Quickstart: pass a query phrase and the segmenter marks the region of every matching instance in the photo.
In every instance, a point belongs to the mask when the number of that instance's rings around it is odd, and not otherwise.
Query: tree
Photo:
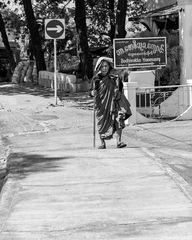
[[[60,3],[64,2],[60,0],[55,1],[48,0],[44,1],[37,1],[35,5],[33,7],[35,14],[37,20],[38,18],[38,24],[42,42],[44,50],[50,55],[52,55],[53,51],[53,41],[48,40],[44,39],[44,19],[64,18],[65,20],[65,39],[60,40],[57,40],[57,49],[58,53],[62,52],[65,48],[69,40],[73,41],[74,35],[74,31],[75,27],[70,23],[71,18],[74,17],[74,11],[67,10],[66,7],[65,9],[66,5]]]
[[[111,41],[112,42],[115,37],[116,26],[115,21],[115,4],[114,0],[109,0],[109,11],[110,25],[110,29],[109,34]]]
[[[116,37],[119,38],[124,38],[126,35],[125,24],[126,20],[127,8],[127,1],[123,0],[118,0],[117,10],[116,21],[117,34]]]
[[[28,26],[30,32],[32,45],[33,50],[36,62],[37,70],[38,73],[41,70],[46,70],[45,60],[44,57],[44,53],[42,49],[40,36],[39,34],[38,27],[34,14],[32,6],[31,0],[22,0],[23,5],[27,20]]]
[[[13,54],[12,50],[11,50],[7,35],[7,34],[4,21],[2,16],[0,12],[0,30],[2,38],[2,40],[7,51],[7,53],[10,64],[11,71],[13,72],[16,65]],[[2,8],[6,6],[4,5],[0,2],[0,7],[2,7]]]
[[[81,72],[84,77],[88,76],[90,78],[92,75],[92,59],[90,55],[90,47],[107,46],[112,45],[113,39],[116,37],[125,37],[125,20],[128,12],[132,14],[135,12],[134,8],[136,8],[138,12],[144,0],[141,1],[135,0],[130,1],[126,0],[74,0],[75,6],[75,10],[72,9],[70,13],[72,18],[73,14],[74,14],[76,26],[76,33],[70,26],[66,30],[66,39],[62,41],[58,41],[58,49],[65,49],[68,39],[70,39],[72,44],[79,47],[78,51],[81,61]],[[71,1],[69,0],[47,0],[43,1],[37,0],[33,0],[33,9],[32,6],[31,1],[23,0],[15,0],[16,2],[20,2],[24,7],[28,21],[28,27],[30,31],[33,49],[37,63],[38,70],[43,69],[45,67],[43,59],[42,46],[43,46],[44,51],[49,48],[51,51],[51,44],[43,39],[43,35],[40,37],[38,33],[38,28],[35,19],[49,17],[53,18],[58,17],[67,19],[69,21],[69,16],[65,10],[66,5]]]
[[[112,44],[114,38],[121,38],[125,37],[126,33],[125,27],[126,21],[126,17],[138,15],[145,10],[144,0],[130,0],[132,1],[124,0],[107,0],[109,1],[103,0],[86,0],[87,12],[87,16],[90,20],[92,24],[87,25],[89,36],[89,41],[91,38],[92,45],[97,44],[104,45],[108,45]],[[92,37],[96,35],[98,37]]]
[[[47,0],[43,1],[39,0],[34,0],[29,2],[24,0],[15,0],[15,2],[19,4],[23,7],[24,5],[24,10],[27,20],[29,20],[27,26],[30,32],[30,38],[28,52],[32,52],[30,56],[34,55],[36,60],[37,64],[38,71],[45,68],[45,66],[43,57],[44,53],[48,53],[50,60],[53,56],[53,41],[45,40],[44,35],[44,19],[49,18],[65,18],[66,25],[65,38],[61,40],[57,40],[57,47],[58,53],[63,50],[64,50],[66,46],[69,39],[73,42],[74,37],[73,36],[73,30],[75,27],[69,24],[69,17],[67,12],[66,7],[71,0]]]
[[[86,17],[85,4],[84,0],[75,0],[75,7],[76,5],[75,12],[75,20],[78,37],[79,53],[81,60],[81,68],[82,74],[84,78],[88,77],[88,78],[92,77],[93,72],[92,61],[89,50],[87,34]]]
[[[110,46],[108,51],[107,49],[107,54],[112,57],[112,49],[113,39],[116,38],[125,37],[126,34],[125,27],[127,13],[130,12],[134,13],[133,5],[137,10],[138,13],[142,7],[144,0],[141,1],[135,0],[130,1],[126,0],[107,0],[109,1],[103,0],[84,0],[85,2],[87,23],[88,40],[89,46],[94,47],[106,46]],[[83,12],[80,13],[80,9],[75,8],[79,13],[83,15]],[[76,22],[77,24],[81,21]],[[86,41],[84,38],[84,43]]]
[[[11,71],[13,72],[16,65],[13,55],[13,53],[10,47],[8,39],[5,28],[4,22],[1,13],[0,15],[0,30],[2,37],[3,42],[5,47],[7,51],[7,53],[10,63]]]
[[[86,5],[87,19],[88,25],[87,23],[88,40],[91,47],[98,46],[109,45],[112,41],[115,35],[115,21],[116,23],[115,16],[115,1],[113,0],[105,1],[107,0],[96,0],[98,1],[90,0],[86,0]]]

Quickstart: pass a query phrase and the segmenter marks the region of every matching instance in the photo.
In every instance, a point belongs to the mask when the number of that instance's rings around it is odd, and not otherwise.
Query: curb
[[[189,200],[192,202],[192,188],[183,177],[182,177],[167,164],[163,164],[161,159],[157,157],[156,156],[153,152],[152,152],[147,148],[143,147],[141,148],[144,153],[152,159],[153,159],[156,164],[163,170],[166,172],[166,173],[176,184]]]

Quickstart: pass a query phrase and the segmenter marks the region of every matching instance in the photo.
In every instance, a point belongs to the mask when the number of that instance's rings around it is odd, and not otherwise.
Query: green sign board
[[[167,63],[167,59],[166,38],[164,37],[148,37],[144,38],[124,38],[114,39],[113,43],[114,59],[114,68],[118,69],[119,68],[137,68],[152,67],[156,67],[165,66]]]

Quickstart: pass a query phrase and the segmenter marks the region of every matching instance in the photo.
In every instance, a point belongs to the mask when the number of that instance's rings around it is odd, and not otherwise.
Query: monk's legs
[[[101,136],[100,134],[101,146],[100,144],[99,149],[105,149],[106,147],[105,141]]]
[[[117,136],[117,145],[121,143],[122,131],[122,129],[119,128],[119,130],[118,128],[116,132]]]
[[[122,133],[122,128],[118,128],[116,131],[117,137],[117,148],[122,148],[128,146],[126,144],[121,141]]]

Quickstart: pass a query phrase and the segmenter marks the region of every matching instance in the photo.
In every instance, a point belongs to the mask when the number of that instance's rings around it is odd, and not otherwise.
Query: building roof
[[[138,16],[132,17],[129,18],[130,21],[139,21],[141,19],[146,18],[150,18],[161,19],[169,17],[170,15],[174,16],[178,16],[179,8],[179,7],[176,2],[176,4],[174,4],[161,8],[150,11],[149,11]]]

